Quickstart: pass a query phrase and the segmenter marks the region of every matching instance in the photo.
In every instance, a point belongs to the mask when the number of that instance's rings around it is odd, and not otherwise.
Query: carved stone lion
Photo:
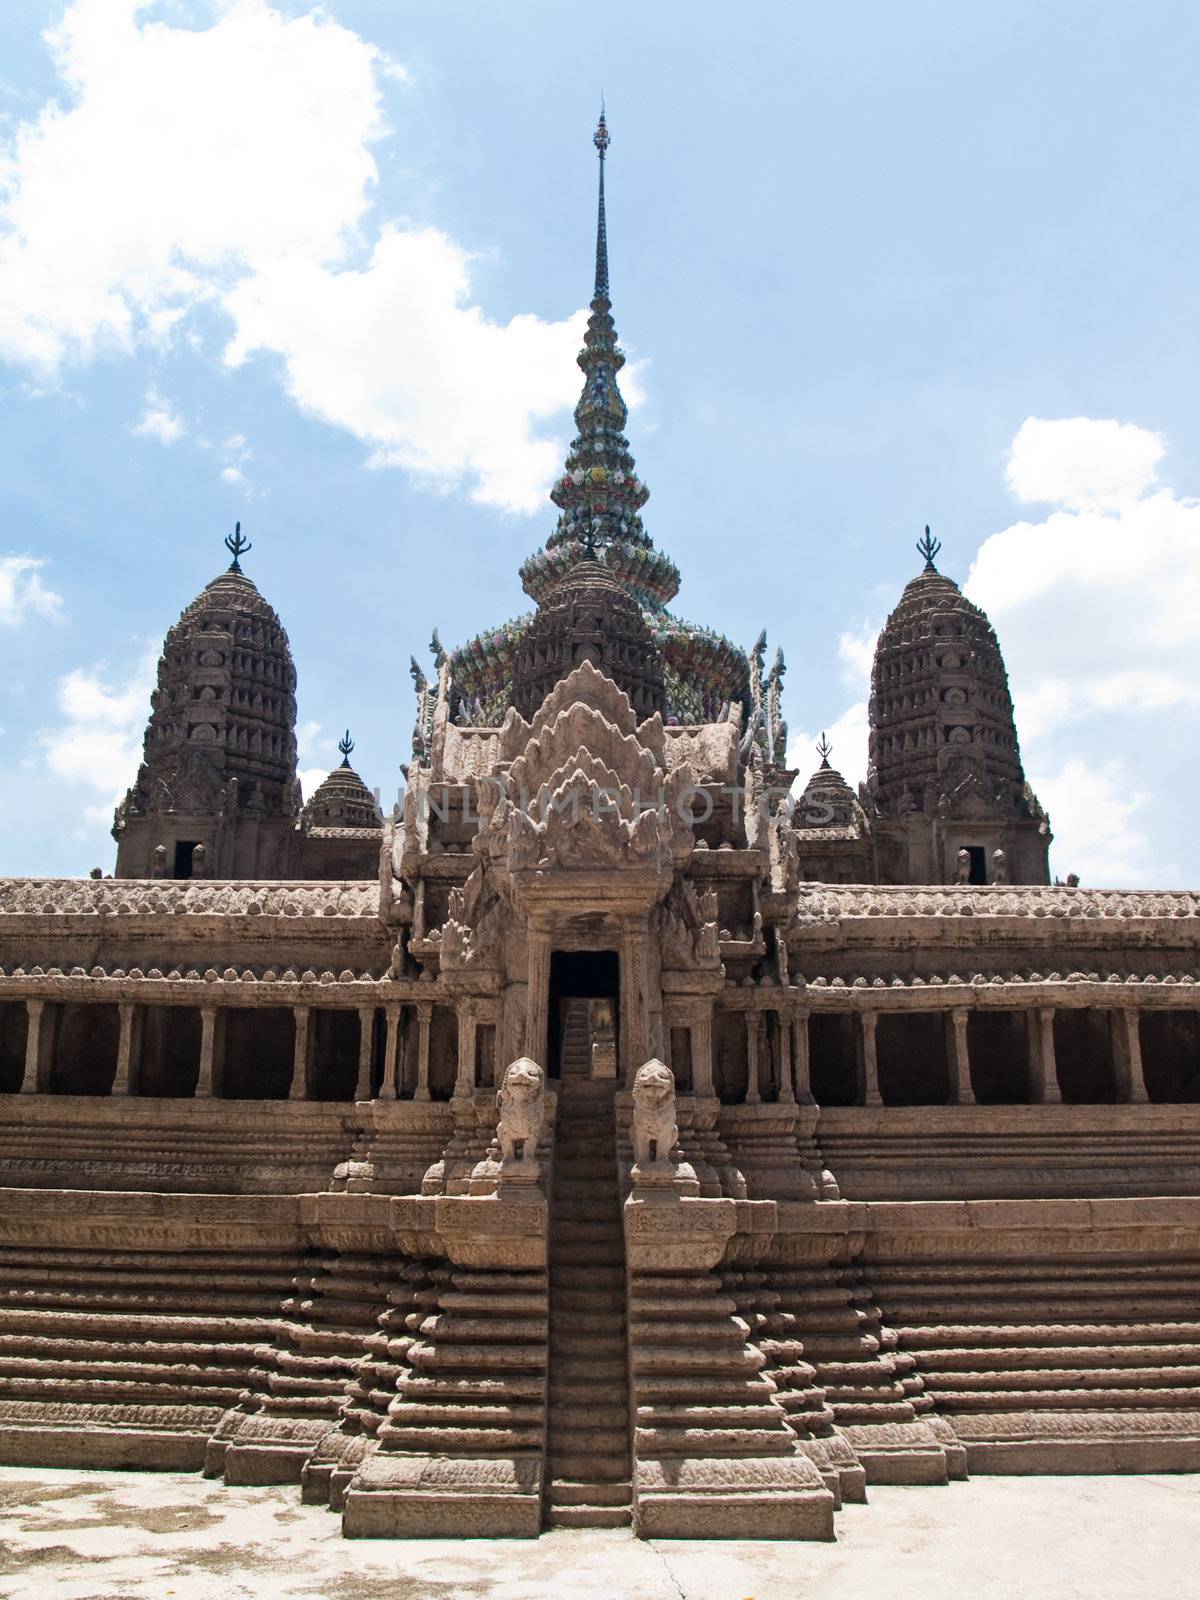
[[[669,1068],[659,1060],[651,1060],[638,1069],[632,1090],[633,1110],[632,1136],[635,1160],[639,1168],[667,1163],[678,1138],[675,1102],[675,1080]]]
[[[536,1151],[544,1120],[544,1075],[541,1067],[528,1058],[520,1058],[508,1066],[496,1098],[499,1115],[497,1138],[502,1160],[530,1163],[536,1160]]]

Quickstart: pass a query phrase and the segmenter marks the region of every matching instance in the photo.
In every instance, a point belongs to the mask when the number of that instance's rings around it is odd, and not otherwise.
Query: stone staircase
[[[586,1079],[570,1070],[568,1048],[577,1010],[583,1013],[583,1031],[587,1031],[587,1002],[577,1002],[568,1018],[559,1095],[550,1230],[550,1351],[545,1520],[547,1527],[621,1527],[631,1523],[630,1425],[626,1336],[624,1245],[615,1158],[614,1083]]]
[[[590,1078],[591,1066],[591,1048],[590,1001],[586,999],[573,999],[568,1004],[561,1044],[561,1078],[568,1079]]]

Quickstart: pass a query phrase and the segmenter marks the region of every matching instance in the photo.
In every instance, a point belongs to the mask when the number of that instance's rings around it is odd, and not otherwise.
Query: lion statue
[[[544,1119],[544,1076],[542,1068],[529,1058],[520,1058],[508,1066],[496,1098],[499,1115],[497,1138],[502,1161],[534,1162]]]
[[[633,1109],[632,1137],[635,1161],[639,1168],[668,1162],[678,1139],[675,1104],[675,1080],[669,1068],[659,1060],[651,1060],[637,1070],[632,1091]]]

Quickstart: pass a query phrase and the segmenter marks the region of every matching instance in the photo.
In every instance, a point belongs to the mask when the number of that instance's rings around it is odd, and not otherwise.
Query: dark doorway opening
[[[551,957],[547,1037],[548,1041],[547,1076],[556,1079],[561,1076],[562,1040],[567,1002],[579,999],[610,999],[619,1015],[619,956],[615,950],[596,951],[554,951]]]
[[[173,876],[176,880],[190,879],[193,875],[193,853],[198,841],[179,840],[175,845]]]
[[[986,885],[988,881],[987,872],[986,852],[984,846],[970,845],[966,847],[970,861],[968,882],[973,885]]]

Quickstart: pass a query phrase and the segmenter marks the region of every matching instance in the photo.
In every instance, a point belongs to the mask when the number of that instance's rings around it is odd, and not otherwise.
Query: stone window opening
[[[65,1002],[47,1006],[42,1019],[42,1029],[52,1028],[52,1040],[48,1047],[50,1063],[49,1092],[53,1094],[103,1096],[110,1094],[116,1073],[120,1027],[119,1007],[112,1003]]]
[[[1145,1010],[1140,1014],[1139,1027],[1144,1078],[1149,1101],[1160,1103],[1200,1103],[1200,1011],[1172,1010]]]
[[[856,1040],[856,1015],[815,1012],[809,1018],[810,1077],[811,1093],[818,1104],[828,1106],[852,1106],[858,1102],[858,1062]]]
[[[945,1014],[940,1012],[884,1012],[879,1015],[876,1031],[876,1059],[880,1094],[885,1105],[924,1105],[948,1103],[951,1097]]]
[[[23,1083],[28,1035],[28,1008],[25,1000],[0,1002],[0,1094],[19,1092]]]
[[[981,845],[965,845],[969,858],[969,870],[967,882],[972,885],[983,886],[988,884],[986,847]]]
[[[193,875],[193,853],[199,841],[193,840],[177,840],[175,845],[172,877],[177,880],[184,880],[191,879]]]
[[[1056,1009],[1053,1024],[1055,1061],[1060,1092],[1063,1103],[1092,1104],[1114,1103],[1117,1099],[1115,1057],[1109,1013],[1100,1009]]]
[[[150,1005],[140,1008],[140,1046],[135,1064],[131,1063],[132,1085],[138,1095],[149,1097],[182,1098],[195,1096],[199,1076],[202,1027],[201,1011],[196,1007]]]
[[[967,1037],[972,1091],[978,1104],[1022,1104],[1031,1101],[1032,1091],[1027,1012],[1005,1010],[972,1010],[967,1021]]]

